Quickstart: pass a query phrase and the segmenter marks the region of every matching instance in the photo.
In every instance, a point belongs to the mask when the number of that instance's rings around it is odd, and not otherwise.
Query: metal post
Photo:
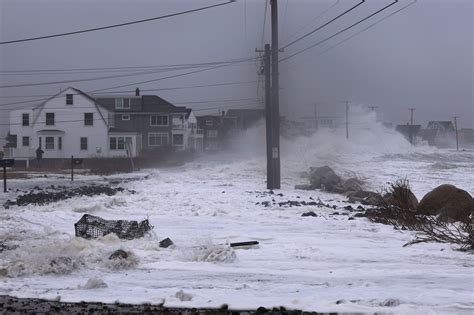
[[[4,184],[4,191],[6,194],[7,190],[7,181],[6,174],[7,176],[6,171],[6,167],[4,164],[3,169],[3,176],[4,182],[3,180]]]
[[[72,155],[71,158],[71,181],[74,181],[74,159]]]
[[[454,116],[455,127],[456,143],[456,151],[459,151],[458,133],[457,120],[458,116]]]
[[[346,139],[349,139],[349,123],[348,119],[349,111],[349,101],[346,101]]]
[[[271,96],[271,62],[270,45],[266,43],[265,47],[264,62],[265,88],[265,103],[266,125],[266,136],[267,170],[267,189],[274,189],[273,161],[272,156],[272,147],[273,143],[272,138],[272,119]]]
[[[414,140],[413,137],[413,113],[415,109],[416,108],[409,108],[410,112],[411,110],[411,115],[409,131],[409,139],[411,144],[413,145]]]
[[[271,6],[272,46],[271,60],[272,62],[272,113],[272,121],[273,127],[272,140],[273,144],[272,148],[272,152],[274,171],[274,188],[279,189],[280,187],[280,124],[279,101],[279,54],[278,31],[278,0],[271,0]]]

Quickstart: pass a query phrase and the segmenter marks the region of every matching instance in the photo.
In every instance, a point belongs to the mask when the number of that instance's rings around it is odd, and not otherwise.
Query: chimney
[[[140,89],[137,87],[135,91],[135,96],[140,96]]]
[[[222,117],[226,116],[225,115],[225,111],[222,111]]]

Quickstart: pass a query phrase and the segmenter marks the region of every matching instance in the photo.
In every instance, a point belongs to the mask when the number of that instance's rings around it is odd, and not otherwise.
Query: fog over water
[[[329,41],[281,63],[281,110],[283,115],[295,119],[313,115],[313,104],[318,101],[318,115],[343,115],[345,101],[364,106],[377,106],[379,120],[405,124],[410,118],[409,107],[415,107],[415,123],[425,124],[431,120],[452,120],[452,116],[459,116],[459,128],[474,128],[473,81],[473,2],[469,0],[422,0],[330,50],[326,50],[411,1],[401,0],[386,12]],[[226,60],[245,57],[256,57],[255,48],[261,48],[265,1],[257,0],[241,0],[231,4],[199,12],[131,26],[58,38],[4,45],[0,45],[0,70],[61,69],[180,64]],[[158,16],[218,3],[210,0],[155,1],[27,0],[0,0],[0,37],[2,41],[52,34]],[[333,1],[279,0],[280,47],[328,21],[357,3],[352,0]],[[259,64],[249,62],[177,78],[138,85],[141,89],[145,89],[256,80]],[[261,84],[247,84],[191,89],[160,91],[155,93],[171,102],[180,103],[207,100],[262,99]],[[5,104],[36,98],[6,98],[3,96],[24,96],[38,94],[53,94],[70,85],[86,91],[153,79],[176,72],[93,81],[18,88],[0,88],[0,103]],[[348,26],[391,2],[387,0],[369,0],[348,15],[289,47],[280,54],[282,58],[319,41]],[[63,75],[0,75],[0,85],[42,82],[102,76],[109,74],[78,73]],[[216,113],[233,105],[250,108],[259,106],[248,100],[243,101],[187,105],[204,113]],[[0,134],[6,135],[9,109],[34,103],[2,105],[0,113]],[[270,43],[270,7],[268,7],[264,43]],[[130,91],[135,87],[123,88]]]

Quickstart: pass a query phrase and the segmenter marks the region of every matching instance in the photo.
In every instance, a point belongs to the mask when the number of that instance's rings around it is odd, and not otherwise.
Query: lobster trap
[[[78,221],[74,224],[76,237],[81,237],[87,239],[92,239],[102,237],[111,233],[116,234],[121,239],[127,239],[129,240],[143,237],[147,232],[153,229],[153,227],[147,219],[140,222],[136,221],[122,220],[106,220],[100,217],[86,214]]]

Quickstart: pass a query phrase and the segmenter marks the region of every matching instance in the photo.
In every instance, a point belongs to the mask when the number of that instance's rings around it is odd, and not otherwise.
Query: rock
[[[333,191],[335,187],[337,187],[341,182],[341,177],[336,174],[329,166],[325,166],[321,167],[315,168],[310,168],[310,175],[309,173],[311,187],[318,189],[323,189],[327,191]]]
[[[311,185],[307,184],[304,184],[300,185],[295,185],[294,189],[299,190],[312,190],[312,189]]]
[[[361,191],[363,182],[360,180],[356,178],[350,178],[350,179],[343,181],[342,186],[343,191],[344,189],[344,193],[351,191]]]
[[[474,211],[474,200],[469,193],[452,185],[445,184],[437,187],[423,197],[417,208],[417,214],[428,215],[440,215],[445,219],[449,218],[455,221],[468,221],[470,216]]]
[[[166,248],[174,244],[172,240],[170,238],[166,238],[164,239],[159,242],[159,246],[163,248]]]
[[[123,259],[127,259],[128,257],[128,253],[121,249],[114,251],[109,257],[109,260]]]
[[[358,202],[365,205],[379,205],[381,200],[382,200],[382,196],[378,193],[370,191],[364,191],[363,190],[359,191],[351,192],[347,194],[349,203],[354,203]]]
[[[303,217],[311,216],[313,217],[317,217],[317,214],[312,211],[308,211],[310,212],[306,212],[301,215]]]

